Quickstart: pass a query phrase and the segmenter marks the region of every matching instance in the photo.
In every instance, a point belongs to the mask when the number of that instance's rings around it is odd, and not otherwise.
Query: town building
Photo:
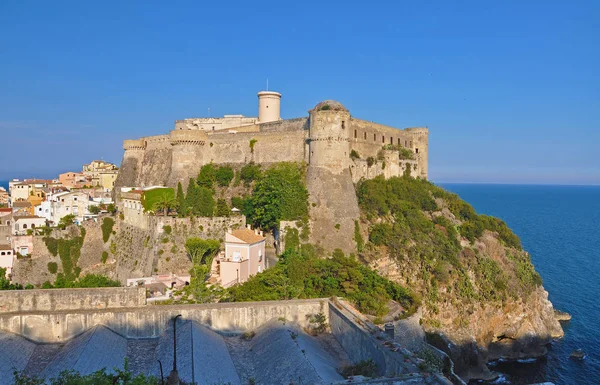
[[[81,187],[85,186],[88,182],[85,175],[82,173],[71,172],[67,172],[59,175],[59,180],[62,185],[63,186],[69,189]]]
[[[30,179],[26,179],[22,181],[15,179],[11,180],[13,181],[9,181],[9,185],[10,199],[11,204],[18,201],[26,201],[30,195],[34,194],[37,191],[47,187],[53,182],[46,180]]]
[[[4,187],[0,187],[0,206],[9,204],[9,195],[7,191]]]
[[[61,219],[67,215],[75,215],[75,221],[79,223],[83,221],[85,217],[91,215],[89,212],[89,205],[97,205],[90,200],[88,195],[83,192],[60,192],[62,193],[54,194],[49,198],[50,202],[50,221],[56,225]],[[45,206],[42,207],[45,211]]]
[[[83,173],[90,182],[90,186],[95,187],[99,186],[106,190],[111,190],[114,188],[118,173],[118,167],[114,164],[100,160],[95,160],[83,166]]]
[[[0,244],[0,268],[6,269],[5,277],[9,278],[12,273],[13,266],[14,262],[14,252],[10,244]]]
[[[32,254],[34,250],[33,235],[13,235],[11,238],[11,247],[15,252],[17,256],[27,256]]]
[[[23,235],[27,234],[28,230],[33,230],[37,228],[41,228],[46,226],[46,219],[42,217],[34,216],[20,216],[14,217],[13,226],[13,235]]]
[[[30,201],[26,200],[19,200],[21,201],[16,201],[12,203],[12,214],[14,217],[23,216],[34,215],[33,208],[33,207]]]
[[[262,231],[252,230],[249,225],[244,229],[233,230],[226,233],[225,244],[225,251],[221,253],[213,264],[216,265],[222,287],[226,287],[247,281],[249,277],[265,270],[265,238]]]

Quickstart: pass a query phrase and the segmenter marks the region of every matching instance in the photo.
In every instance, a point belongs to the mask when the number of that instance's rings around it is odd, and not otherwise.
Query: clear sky
[[[264,88],[268,77],[270,89],[282,92],[282,118],[306,116],[308,109],[325,98],[341,101],[354,116],[398,127],[426,126],[430,128],[430,179],[440,182],[548,183],[600,184],[600,1],[446,1],[188,1],[0,1],[0,179],[31,176],[50,177],[60,172],[80,169],[82,163],[98,158],[121,163],[123,139],[167,133],[177,119],[202,116],[240,113],[254,117],[257,112],[256,92]]]

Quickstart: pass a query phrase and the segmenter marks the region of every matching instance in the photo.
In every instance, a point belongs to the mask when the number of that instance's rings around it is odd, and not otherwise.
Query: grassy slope
[[[396,263],[397,280],[401,280],[423,296],[431,326],[439,326],[442,315],[438,312],[438,305],[451,303],[465,309],[471,304],[481,302],[500,304],[510,298],[524,297],[542,283],[528,256],[522,249],[518,237],[499,219],[483,215],[477,215],[472,207],[457,196],[423,180],[402,177],[388,179],[378,178],[362,182],[356,187],[361,209],[361,228],[368,229],[369,240],[360,256],[371,262],[386,256]],[[461,315],[457,315],[458,323]]]

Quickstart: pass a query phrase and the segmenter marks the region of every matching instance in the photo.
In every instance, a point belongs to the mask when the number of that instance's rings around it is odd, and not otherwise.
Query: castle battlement
[[[236,164],[251,162],[270,164],[283,161],[306,162],[309,166],[326,168],[335,173],[351,170],[353,181],[380,175],[387,177],[404,174],[409,164],[411,176],[428,178],[428,127],[412,127],[400,129],[351,116],[347,108],[337,101],[327,100],[319,103],[309,110],[309,116],[291,119],[281,119],[279,115],[281,94],[271,91],[259,92],[258,117],[247,117],[243,115],[226,115],[222,118],[212,117],[190,118],[176,121],[174,129],[167,134],[124,141],[125,156],[117,186],[170,185],[174,186],[180,181],[184,182],[195,176],[203,164],[210,162]],[[392,156],[386,158],[385,165],[370,160],[368,168],[361,160],[382,158],[381,151],[390,144],[396,152],[396,159]],[[414,155],[407,158],[406,153],[400,156],[400,149],[411,151]],[[135,171],[128,171],[128,163],[136,163]]]

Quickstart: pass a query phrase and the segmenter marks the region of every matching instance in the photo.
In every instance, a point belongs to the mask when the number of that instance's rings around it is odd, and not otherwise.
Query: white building
[[[50,221],[55,225],[59,223],[60,219],[68,215],[74,215],[77,223],[83,222],[84,217],[90,215],[88,210],[90,205],[96,205],[96,203],[90,200],[88,195],[83,192],[63,192],[61,193],[55,194],[49,197],[50,205]],[[40,209],[45,210],[45,206]]]
[[[19,216],[14,218],[13,235],[23,235],[27,234],[27,231],[32,229],[41,228],[46,226],[46,219],[42,217],[34,216]]]
[[[12,248],[10,245],[0,244],[0,268],[6,268],[6,276],[8,277],[12,272],[14,260],[14,253]]]

